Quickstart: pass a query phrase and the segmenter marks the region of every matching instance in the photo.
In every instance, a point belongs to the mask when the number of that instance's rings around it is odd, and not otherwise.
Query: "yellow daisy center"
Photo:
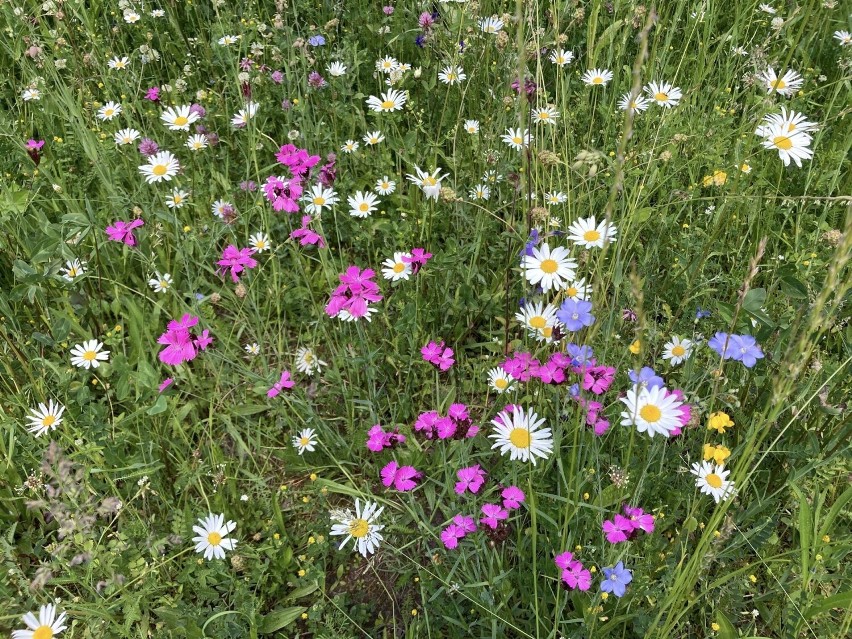
[[[513,143],[518,145],[522,144],[523,141],[521,137],[517,136],[514,136],[512,139]]]
[[[369,531],[369,525],[367,521],[361,518],[359,518],[351,521],[349,525],[349,533],[352,537],[361,538],[367,535]]]
[[[550,116],[550,114],[546,111],[540,111],[538,115],[540,119],[548,119]]]
[[[654,95],[654,99],[659,102],[665,102],[669,100],[669,95],[663,92],[658,92]]]
[[[33,639],[51,639],[54,635],[52,627],[47,625],[43,625],[34,630],[32,635]]]
[[[173,202],[176,204],[180,204],[183,200],[183,198],[179,195],[175,195],[173,198]]]
[[[395,273],[402,273],[405,269],[405,264],[399,262],[395,264],[394,263],[393,270]]]
[[[547,323],[545,318],[539,315],[533,317],[529,319],[529,326],[538,330],[544,329]]]
[[[577,296],[579,291],[576,287],[572,286],[570,286],[570,287],[566,289],[566,293],[567,297],[572,298]]]
[[[564,64],[565,62],[565,58],[561,55],[556,57],[555,62],[558,64]]]
[[[313,362],[314,361],[314,357],[312,352],[311,351],[307,351],[303,356],[303,360],[307,363],[309,364]]]
[[[184,116],[177,116],[174,121],[174,125],[179,126],[184,126],[188,124],[188,118]]]
[[[681,357],[685,355],[686,351],[684,347],[680,345],[676,345],[671,349],[672,355],[673,355],[677,357]]]
[[[324,197],[318,196],[320,197],[315,197],[313,200],[313,204],[319,206],[320,206],[324,205],[326,201]]]
[[[52,415],[48,415],[43,418],[42,423],[43,427],[49,427],[53,425],[56,421],[56,417]]]
[[[96,359],[96,352],[92,350],[88,350],[83,353],[82,358],[87,361],[92,361]]]
[[[365,212],[369,210],[369,204],[365,202],[364,202],[359,205],[359,210],[363,212]]]
[[[452,81],[456,80],[457,77],[455,73],[449,73],[451,74],[447,74],[447,77],[448,81]]]
[[[601,76],[597,76],[592,79],[592,84],[603,84],[603,79]]]
[[[723,483],[722,479],[717,473],[711,473],[705,476],[705,480],[709,486],[715,489],[721,488]]]
[[[660,420],[662,413],[660,409],[656,406],[649,404],[642,407],[639,413],[640,417],[645,421],[650,423],[654,423]]]
[[[543,272],[547,274],[551,274],[555,273],[558,269],[558,264],[555,260],[551,259],[545,259],[540,263],[540,268]]]
[[[159,164],[152,167],[152,173],[157,176],[162,176],[167,173],[167,169],[166,165]]]
[[[509,383],[506,379],[502,378],[498,378],[494,380],[494,385],[497,389],[501,390],[505,390],[508,387]]]
[[[78,275],[78,271],[75,267],[71,267],[68,271],[68,276],[73,278],[77,276]]]
[[[213,546],[219,546],[222,540],[222,535],[217,532],[210,532],[207,537],[208,543]]]
[[[584,240],[588,242],[593,242],[597,241],[601,239],[601,234],[595,229],[585,231],[583,236]]]
[[[437,180],[433,177],[429,176],[423,180],[423,184],[427,186],[434,186],[437,184]]]
[[[785,81],[782,79],[778,79],[771,83],[772,88],[776,90],[781,90],[785,89],[787,85]]]
[[[109,117],[113,115],[114,113],[114,109],[110,108],[104,110],[104,116]]]
[[[524,428],[514,428],[509,435],[509,440],[515,447],[524,449],[529,448],[531,439],[529,430]]]
[[[160,280],[159,283],[160,287],[163,288],[168,288],[169,284],[170,283],[166,280]]]
[[[772,141],[774,145],[778,148],[782,150],[790,150],[793,145],[790,137],[784,136],[775,136]]]
[[[542,331],[542,335],[547,338],[551,337],[553,333],[553,327],[545,327]]]
[[[310,439],[306,437],[302,437],[299,441],[301,446],[304,447],[308,446],[310,443]]]
[[[381,105],[383,109],[391,109],[395,107],[395,102],[390,100],[384,100]]]

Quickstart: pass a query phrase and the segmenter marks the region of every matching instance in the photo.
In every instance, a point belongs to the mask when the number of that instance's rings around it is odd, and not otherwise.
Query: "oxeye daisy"
[[[613,78],[613,74],[610,70],[596,68],[587,71],[582,75],[581,80],[587,85],[592,86],[596,85],[605,86]]]
[[[560,112],[550,105],[546,107],[540,108],[533,110],[532,115],[532,120],[537,124],[544,124],[551,125],[556,124],[556,120],[558,120],[560,116]]]
[[[682,92],[680,88],[676,87],[669,83],[665,82],[658,83],[651,82],[643,88],[647,95],[657,104],[664,107],[669,108],[676,106],[682,97]]]
[[[567,248],[559,246],[551,250],[549,244],[545,242],[538,247],[532,247],[532,255],[524,255],[521,262],[521,268],[527,280],[532,284],[539,284],[544,291],[554,290],[558,291],[564,289],[570,280],[574,280],[577,263],[568,257],[569,253]]]
[[[369,217],[374,211],[378,210],[377,206],[380,202],[375,194],[368,192],[357,191],[355,195],[347,198],[347,201],[350,206],[350,215],[361,218]]]
[[[833,37],[839,42],[841,46],[848,46],[852,45],[852,34],[848,31],[842,30],[838,30],[833,33]]]
[[[380,195],[384,196],[392,194],[396,188],[396,183],[388,178],[388,176],[383,176],[381,179],[377,180],[375,187],[376,192]]]
[[[222,46],[229,46],[237,43],[241,36],[237,35],[225,35],[218,40],[218,44]]]
[[[365,134],[362,139],[366,144],[371,146],[376,145],[380,143],[385,140],[385,136],[383,135],[381,131],[373,131]]]
[[[504,26],[503,21],[498,16],[494,15],[487,18],[480,19],[478,24],[481,31],[488,34],[496,34],[501,31]]]
[[[382,264],[382,273],[384,278],[393,281],[397,281],[401,279],[408,280],[412,272],[412,267],[411,263],[404,261],[403,257],[411,258],[411,254],[400,252],[395,252],[393,257],[385,260]]]
[[[363,511],[361,507],[360,499],[356,499],[354,516],[348,509],[344,513],[339,513],[334,517],[338,522],[331,527],[330,536],[346,536],[339,548],[342,549],[350,539],[354,539],[355,549],[365,558],[376,551],[383,538],[380,532],[385,526],[376,524],[376,521],[383,511],[383,507],[379,507],[377,503],[368,501],[364,505]]]
[[[587,248],[603,248],[606,243],[614,242],[616,238],[617,230],[615,226],[608,224],[605,220],[596,225],[595,215],[588,218],[579,218],[572,223],[568,228],[569,238],[577,245]]]
[[[116,145],[132,145],[140,136],[140,131],[130,128],[126,128],[120,130],[114,134],[114,140]]]
[[[550,428],[540,428],[544,423],[545,419],[539,419],[536,413],[532,410],[526,411],[521,407],[517,407],[510,413],[502,410],[492,422],[495,427],[494,433],[488,437],[496,440],[491,449],[499,448],[502,456],[509,452],[511,461],[518,460],[536,465],[537,458],[547,459],[553,451],[553,440]]]
[[[622,425],[635,425],[640,433],[647,432],[652,438],[656,433],[668,438],[673,431],[681,426],[679,408],[684,404],[673,394],[669,394],[664,386],[650,388],[633,386],[620,401],[626,405],[627,410],[621,413]]]
[[[308,428],[300,431],[297,436],[292,437],[292,443],[298,452],[301,456],[305,451],[314,453],[317,443],[315,430]]]
[[[621,96],[617,106],[622,110],[626,111],[630,110],[634,113],[640,113],[648,109],[650,101],[642,95],[638,95],[631,100],[631,93],[626,93]]]
[[[592,294],[592,290],[591,285],[586,283],[585,278],[581,278],[576,280],[571,281],[563,291],[564,294],[567,298],[577,300],[587,300]]]
[[[271,243],[267,234],[262,232],[258,232],[249,237],[249,246],[255,249],[256,253],[261,253],[271,248]]]
[[[148,158],[147,164],[138,166],[139,170],[145,177],[145,181],[149,184],[159,182],[163,180],[170,181],[177,173],[180,169],[180,165],[176,157],[170,151],[161,151]]]
[[[416,175],[409,174],[405,175],[407,179],[419,187],[428,198],[437,200],[440,193],[442,179],[448,175],[442,174],[439,166],[431,173],[425,172],[415,165],[415,171]]]
[[[206,135],[202,134],[196,134],[189,136],[185,144],[185,146],[191,150],[196,151],[206,149],[208,146],[208,139]]]
[[[524,325],[530,336],[539,341],[545,341],[552,337],[554,327],[559,323],[556,317],[557,308],[549,303],[545,306],[543,302],[540,301],[536,302],[527,302],[521,309],[521,311],[515,314],[515,318]]]
[[[556,50],[550,53],[549,59],[552,63],[560,67],[566,66],[572,62],[574,58],[573,52],[562,49]]]
[[[298,372],[311,376],[320,371],[322,367],[327,366],[326,362],[318,358],[312,349],[307,347],[300,347],[296,352],[296,368]]]
[[[111,120],[121,113],[122,109],[121,105],[113,101],[109,101],[103,106],[99,110],[97,114],[98,118],[104,121],[108,121]]]
[[[407,96],[402,92],[391,88],[387,93],[381,93],[381,97],[371,96],[367,99],[367,106],[375,112],[379,113],[396,111],[401,109],[407,101]]]
[[[345,153],[352,153],[358,150],[359,146],[358,142],[350,139],[345,142],[341,147],[341,151]]]
[[[701,493],[711,495],[717,504],[734,496],[736,492],[733,482],[727,479],[731,471],[725,469],[724,465],[717,465],[707,461],[693,463],[691,473],[696,476],[695,484]]]
[[[489,384],[496,392],[501,394],[509,389],[514,381],[514,378],[501,367],[492,368],[488,373],[488,380]]]
[[[217,217],[221,219],[227,219],[234,214],[235,210],[234,205],[228,201],[221,199],[214,201],[211,207],[211,212]]]
[[[664,345],[664,351],[662,356],[664,360],[671,360],[672,365],[678,365],[690,358],[693,345],[692,341],[688,339],[682,339],[675,335],[671,340]]]
[[[480,126],[478,120],[465,120],[464,125],[463,125],[466,132],[470,134],[478,134]]]
[[[86,263],[78,259],[67,261],[65,267],[59,271],[62,278],[69,282],[70,282],[86,272]]]
[[[260,104],[253,102],[249,102],[244,109],[240,109],[232,118],[231,123],[236,128],[241,128],[247,125],[249,120],[256,116]]]
[[[185,203],[189,196],[189,193],[179,189],[174,189],[171,195],[167,196],[165,201],[167,208],[181,208]]]
[[[766,137],[773,125],[779,125],[785,131],[789,133],[805,133],[813,131],[819,128],[817,124],[808,120],[804,114],[797,112],[793,110],[787,111],[786,107],[781,106],[781,113],[767,114],[763,119],[763,124],[757,128],[756,134],[761,136]]]
[[[24,101],[37,101],[41,99],[41,93],[39,89],[35,88],[28,88],[23,91],[21,96]]]
[[[327,67],[327,71],[331,77],[340,77],[346,74],[347,67],[341,63],[337,61],[330,63]]]
[[[490,199],[490,193],[491,195],[490,187],[484,184],[480,184],[475,187],[471,188],[469,192],[469,197],[473,200],[481,200],[486,201]]]
[[[451,85],[459,83],[465,80],[467,77],[460,66],[451,65],[444,68],[438,75],[439,80],[445,84]]]
[[[110,351],[102,350],[104,345],[96,340],[89,340],[74,346],[71,351],[71,364],[77,367],[88,369],[91,368],[98,368],[101,362],[109,360]]]
[[[171,107],[167,108],[161,115],[160,118],[169,129],[175,131],[189,131],[190,125],[197,121],[200,117],[198,113],[191,110],[191,105],[183,105],[185,106]]]
[[[550,206],[560,205],[566,202],[568,198],[566,194],[562,192],[558,191],[553,191],[544,194],[544,199],[546,204]]]
[[[162,274],[156,271],[154,277],[150,278],[148,281],[149,286],[157,293],[166,293],[171,288],[172,276],[168,273]]]
[[[788,70],[779,78],[771,66],[759,76],[768,93],[776,92],[786,97],[792,96],[800,89],[803,83],[803,79],[801,75],[792,70]]]
[[[12,639],[51,639],[66,629],[67,625],[65,624],[67,613],[63,612],[57,616],[56,606],[52,604],[41,605],[37,619],[35,613],[29,612],[24,615],[22,619],[23,623],[27,626],[27,630],[16,630],[12,632]]]
[[[244,350],[248,355],[255,356],[259,355],[260,351],[260,346],[256,343],[249,343],[244,346]]]
[[[395,58],[388,56],[379,60],[376,64],[376,68],[383,73],[388,74],[398,68],[400,64]]]
[[[227,537],[236,527],[236,523],[232,521],[225,522],[224,514],[215,515],[211,513],[205,517],[198,520],[198,525],[193,526],[193,531],[198,535],[191,540],[195,543],[195,551],[204,555],[205,560],[225,558],[225,550],[233,550],[238,542]]]
[[[62,423],[62,418],[65,408],[64,406],[50,399],[47,405],[39,402],[38,407],[30,410],[31,415],[26,418],[29,422],[28,427],[28,431],[32,433],[37,437],[42,435],[54,429]]]
[[[501,136],[501,140],[515,150],[521,150],[530,144],[533,138],[528,129],[525,130],[508,128],[505,134]]]
[[[784,124],[777,124],[762,128],[764,139],[762,143],[764,148],[777,150],[780,158],[785,166],[789,166],[791,158],[799,168],[803,159],[809,159],[813,158],[813,152],[809,147],[812,137],[806,133],[797,131],[789,132]]]
[[[320,215],[325,208],[329,208],[334,205],[339,201],[337,194],[333,189],[324,187],[322,184],[317,184],[312,187],[310,191],[303,196],[303,201],[307,202],[305,209],[308,213]]]

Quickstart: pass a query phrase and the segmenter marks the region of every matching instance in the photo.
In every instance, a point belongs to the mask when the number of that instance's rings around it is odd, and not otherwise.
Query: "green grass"
[[[208,3],[145,3],[139,23],[126,24],[118,4],[66,1],[50,16],[36,3],[0,4],[0,350],[0,550],[0,632],[21,628],[20,616],[53,601],[70,616],[63,637],[619,637],[819,638],[850,633],[850,379],[852,218],[849,169],[850,50],[831,36],[848,25],[841,6],[775,4],[776,17],[759,10],[757,2],[707,3],[445,3],[424,47],[417,47],[418,15],[433,3],[397,3],[392,17],[370,2]],[[602,400],[612,429],[596,438],[565,385],[521,384],[502,397],[487,386],[487,372],[515,350],[543,359],[561,347],[535,343],[514,318],[520,299],[534,296],[517,261],[532,228],[552,232],[591,215],[617,225],[619,239],[602,250],[571,249],[593,291],[595,324],[565,339],[593,347],[599,362],[617,368],[616,382]],[[322,158],[336,152],[338,205],[313,222],[328,248],[305,248],[286,238],[301,216],[274,212],[261,193],[241,191],[239,184],[283,173],[274,153],[289,140]],[[669,441],[618,424],[629,370],[650,366],[690,402],[697,424]],[[383,259],[422,246],[435,255],[419,274],[396,285],[377,277],[384,296],[371,323],[332,320],[322,310],[347,265],[379,269]],[[534,409],[553,431],[555,453],[535,466],[511,461],[490,449],[491,421],[507,402]],[[816,122],[812,159],[786,168],[753,131],[783,104]],[[519,486],[528,499],[507,521],[505,540],[493,541],[480,530],[447,551],[439,534],[456,513],[478,516],[482,503],[499,501],[499,484]],[[352,507],[354,498],[381,503],[384,542],[368,560],[330,538],[330,510]],[[674,335],[705,341],[718,331],[752,334],[767,355],[753,369],[720,358],[703,343],[679,368],[662,361],[663,345]],[[215,342],[177,370],[157,360],[159,334],[184,313],[196,314]],[[706,443],[727,445],[737,497],[719,504],[698,492],[688,471]],[[112,135],[129,126],[178,155],[183,171],[172,182],[145,185],[136,146],[116,147]],[[417,415],[463,402],[483,431],[470,441],[427,441],[412,431]],[[158,120],[163,107],[198,102],[220,143],[195,154]],[[205,561],[192,550],[192,525],[210,511],[236,521],[237,548],[223,561]],[[400,85],[410,99],[399,113],[373,114],[364,102],[386,89],[373,64],[387,54],[413,66]],[[236,288],[214,265],[228,243],[244,247],[253,232],[268,232],[273,244]],[[632,118],[617,108],[619,96],[661,79],[681,87],[685,97],[675,109],[650,108]],[[600,529],[625,504],[640,506],[657,517],[654,533],[612,546]],[[245,105],[239,61],[246,56],[286,74],[280,86],[255,67],[248,75],[258,116],[239,131],[229,121]],[[386,175],[398,185],[369,219],[350,217],[345,199]],[[567,549],[596,573],[588,593],[564,588],[552,557]],[[801,72],[805,85],[792,98],[768,95],[755,75],[769,66]],[[67,407],[60,427],[41,438],[26,432],[29,410],[51,398]],[[378,472],[390,459],[417,467],[424,477],[409,494],[384,489]],[[69,350],[88,338],[103,341],[111,360],[92,372],[71,367]],[[601,597],[601,571],[621,560],[634,574],[624,598]],[[408,440],[393,452],[372,453],[364,446],[370,426],[399,427]],[[447,172],[439,201],[429,200],[404,177],[417,167]],[[479,495],[455,495],[456,469],[475,464],[489,471]],[[421,360],[420,347],[444,339],[457,363],[444,374]],[[135,249],[107,240],[105,226],[142,215]],[[329,365],[316,377],[295,373],[295,351],[310,346]],[[514,152],[499,139],[507,128],[528,128],[536,135],[529,153]],[[289,441],[303,427],[317,430],[318,450],[299,457]],[[488,170],[503,176],[486,202],[467,197]],[[531,108],[549,103],[562,113],[555,127],[531,124]],[[480,34],[476,19],[505,12],[505,37]],[[297,387],[270,401],[265,394],[284,368],[293,372]],[[347,155],[339,147],[377,129],[386,141]],[[614,71],[607,87],[586,87],[579,76],[595,66]],[[70,283],[58,275],[66,260],[85,259],[89,272]],[[736,425],[722,436],[705,427],[712,412],[728,412]],[[538,84],[535,104],[517,96],[509,84],[520,76]],[[446,87],[436,74],[449,63],[464,67],[466,81]],[[227,226],[209,208],[220,198],[234,203],[239,216]],[[157,295],[146,283],[156,270],[174,276],[172,291]],[[192,194],[186,207],[170,210],[163,202],[175,184]],[[573,50],[576,60],[560,70],[538,51]],[[96,109],[111,99],[123,105],[120,117],[102,123]],[[37,168],[23,147],[28,138],[46,140]],[[567,193],[567,202],[539,213],[549,190]],[[346,76],[332,79],[325,68],[334,59],[348,65]],[[165,87],[160,106],[142,98],[149,86]],[[128,55],[125,71],[108,70],[108,59]],[[330,86],[310,88],[309,72],[321,72]],[[31,82],[42,91],[38,101],[21,99]],[[715,171],[727,172],[725,184],[704,186]],[[480,121],[478,136],[464,132],[466,118]],[[242,37],[230,48],[216,44],[226,33]],[[328,41],[320,48],[303,43],[318,33]],[[262,353],[250,358],[242,347],[255,341]],[[175,388],[160,396],[157,387],[168,376]],[[142,45],[159,53],[143,66]],[[550,236],[549,245],[573,246],[567,238]]]

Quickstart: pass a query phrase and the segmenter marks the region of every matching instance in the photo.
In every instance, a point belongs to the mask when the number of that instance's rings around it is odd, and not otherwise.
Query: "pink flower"
[[[440,357],[441,352],[444,347],[444,343],[443,341],[439,344],[434,341],[430,341],[428,344],[421,348],[421,353],[424,360],[434,364]]]
[[[468,420],[469,418],[467,407],[465,404],[457,403],[453,403],[450,407],[448,411],[448,416],[455,420],[460,421]]]
[[[557,567],[564,570],[569,566],[573,559],[573,554],[566,551],[554,557],[554,562]]]
[[[486,516],[480,519],[479,522],[493,529],[496,529],[500,521],[508,518],[509,512],[498,504],[485,503],[481,508],[481,512]]]
[[[453,517],[453,523],[457,525],[463,532],[463,534],[468,534],[476,531],[476,524],[473,517],[472,517],[459,514]]]
[[[213,338],[209,336],[209,330],[205,329],[195,340],[195,345],[202,350],[206,350],[207,347],[213,342]]]
[[[220,275],[224,275],[229,268],[233,282],[238,282],[240,273],[247,269],[254,269],[259,263],[251,257],[255,253],[255,249],[249,248],[237,249],[235,245],[230,245],[223,251],[222,258],[216,263],[220,267],[219,271]]]
[[[436,423],[436,429],[439,439],[448,439],[453,437],[456,433],[457,429],[457,422],[449,417],[440,417]]]
[[[674,396],[679,401],[684,403],[677,409],[679,413],[679,419],[681,426],[676,428],[671,431],[671,435],[676,436],[682,434],[682,428],[687,426],[691,419],[692,413],[691,405],[685,403],[685,398],[683,393],[679,388],[672,391],[667,391],[664,397]]]
[[[299,239],[302,246],[313,245],[318,245],[319,249],[325,247],[325,242],[321,235],[312,230],[308,226],[312,220],[311,216],[308,215],[301,218],[301,227],[292,231],[289,236],[292,239]]]
[[[459,469],[456,474],[459,480],[455,485],[455,490],[456,494],[463,494],[466,490],[470,490],[470,492],[476,494],[485,482],[485,471],[481,469],[480,464]]]
[[[263,188],[265,196],[272,204],[274,212],[285,211],[289,213],[293,213],[298,212],[299,208],[297,201],[302,194],[303,190],[299,176],[288,179],[283,177],[273,176],[269,176]]]
[[[285,389],[290,389],[295,385],[295,381],[291,379],[291,375],[288,370],[284,370],[281,375],[280,380],[274,384],[267,392],[267,398],[273,398],[280,394]]]
[[[144,222],[140,217],[129,222],[125,222],[120,220],[115,221],[113,225],[106,227],[105,232],[111,240],[124,243],[129,246],[136,246],[136,239],[132,231],[136,228],[144,225]]]
[[[527,382],[533,377],[534,373],[540,366],[540,362],[532,357],[531,353],[517,352],[511,357],[506,359],[501,365],[504,370],[515,378],[523,382]]]
[[[516,486],[510,486],[501,491],[501,496],[503,499],[503,506],[508,509],[515,509],[519,508],[521,503],[525,502],[525,495],[521,489]]]
[[[649,534],[653,532],[655,527],[655,519],[653,515],[649,513],[645,513],[642,508],[635,508],[625,505],[623,509],[625,514],[629,519],[633,528],[633,532],[640,529]]]
[[[621,515],[617,514],[612,521],[608,520],[603,522],[603,531],[606,535],[607,541],[614,544],[627,541],[629,535],[633,530],[633,525],[631,521]]]
[[[413,248],[409,254],[403,253],[402,259],[403,263],[411,264],[413,274],[417,274],[422,267],[425,266],[428,261],[432,256],[432,254],[427,252],[422,248]]]
[[[166,331],[158,339],[158,343],[167,346],[158,355],[159,360],[166,364],[175,366],[187,361],[193,360],[197,354],[196,348],[205,348],[212,340],[208,335],[208,330],[204,332],[200,338],[193,335],[190,329],[198,324],[199,318],[186,313],[180,320],[173,320],[168,323]]]
[[[386,487],[393,485],[395,489],[402,492],[411,490],[417,486],[417,481],[422,475],[411,466],[404,466],[400,467],[395,461],[391,461],[383,467],[380,473],[383,485]]]
[[[371,269],[361,269],[354,265],[349,267],[347,271],[338,275],[341,283],[333,292],[324,312],[331,317],[339,317],[344,311],[347,315],[342,319],[356,319],[366,316],[369,321],[369,303],[379,301],[384,298],[379,292],[379,287],[372,279],[376,273]]]
[[[593,366],[584,368],[584,377],[582,385],[584,390],[589,390],[596,395],[600,395],[606,392],[612,384],[615,378],[616,368],[605,366]]]
[[[593,431],[595,435],[600,436],[606,433],[610,427],[610,423],[606,420],[600,419],[594,423],[593,427]]]
[[[172,385],[174,381],[173,378],[167,378],[159,385],[158,389],[159,393],[163,393],[168,387]]]
[[[554,362],[550,361],[546,363],[530,369],[531,375],[538,377],[544,384],[559,384],[565,381],[564,370]]]
[[[303,176],[314,166],[318,163],[320,156],[316,155],[310,156],[306,149],[300,149],[291,144],[281,146],[276,156],[277,161],[289,168],[293,176]]]
[[[454,524],[451,524],[442,530],[440,537],[443,543],[447,549],[454,549],[458,547],[459,540],[465,536],[465,532],[458,526]]]
[[[580,561],[571,561],[565,569],[563,569],[561,576],[563,581],[572,589],[578,589],[582,591],[586,591],[590,588],[591,582],[591,575],[590,571],[585,569],[583,565]]]
[[[380,452],[385,448],[391,448],[406,441],[406,436],[399,434],[398,429],[391,433],[385,431],[380,424],[375,424],[368,432],[367,448],[375,452]]]

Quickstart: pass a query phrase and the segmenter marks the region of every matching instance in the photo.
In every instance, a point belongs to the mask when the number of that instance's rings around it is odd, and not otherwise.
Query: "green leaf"
[[[310,584],[296,589],[287,595],[286,600],[293,600],[301,598],[306,596],[314,592],[318,589],[319,585],[316,581]]]
[[[157,402],[146,411],[146,414],[151,416],[156,415],[162,413],[166,411],[168,407],[167,399],[164,395],[160,395],[157,400]]]
[[[807,620],[836,608],[848,611],[849,607],[852,606],[852,590],[847,591],[830,596],[823,599],[818,603],[805,610],[803,617]]]
[[[806,300],[809,298],[807,288],[802,282],[791,276],[786,276],[781,278],[781,290],[788,296],[795,299],[801,299]]]
[[[758,313],[765,302],[767,293],[765,289],[761,288],[756,288],[748,291],[745,296],[743,302],[743,308],[748,311],[754,313]]]
[[[301,606],[296,606],[277,610],[265,615],[258,629],[259,634],[267,634],[275,632],[287,626],[296,620],[308,608]]]
[[[727,617],[722,613],[717,611],[715,614],[715,621],[720,627],[717,635],[718,639],[736,639],[738,635],[736,629]]]

